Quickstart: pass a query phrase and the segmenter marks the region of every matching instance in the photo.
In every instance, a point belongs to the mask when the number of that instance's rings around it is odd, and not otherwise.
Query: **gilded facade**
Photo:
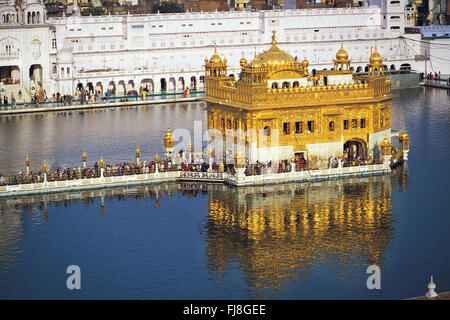
[[[384,74],[384,66],[382,57],[376,47],[370,58],[368,75],[355,75],[351,69],[349,56],[342,44],[334,61],[334,68],[312,72],[308,70],[309,63],[306,57],[301,61],[278,48],[274,30],[272,40],[272,46],[249,61],[244,56],[240,61],[241,71],[237,80],[227,74],[227,60],[219,56],[216,48],[213,56],[205,61],[206,100],[208,108],[208,128],[220,130],[224,139],[230,134],[244,137],[246,155],[250,162],[283,159],[290,159],[295,156],[307,159],[326,159],[331,156],[344,158],[348,155],[369,161],[373,160],[373,153],[375,146],[380,144],[385,137],[390,138],[391,118],[391,82]]]

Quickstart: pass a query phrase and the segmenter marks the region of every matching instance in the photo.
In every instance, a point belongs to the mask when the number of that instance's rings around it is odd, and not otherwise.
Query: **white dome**
[[[64,48],[58,52],[57,56],[57,60],[59,64],[66,63],[70,64],[73,63],[73,55],[71,51],[67,48]]]

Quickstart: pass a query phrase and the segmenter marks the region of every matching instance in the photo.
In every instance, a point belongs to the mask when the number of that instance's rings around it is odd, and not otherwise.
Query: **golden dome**
[[[409,137],[406,132],[405,128],[403,128],[403,130],[399,137],[400,140],[405,140],[409,139]]]
[[[213,56],[211,57],[210,62],[211,63],[222,63],[222,59],[220,57],[217,53],[217,48],[215,44],[215,51]]]
[[[139,158],[140,156],[140,150],[138,146],[137,145],[136,154],[136,158]]]
[[[306,60],[306,56],[302,62],[302,66],[305,68],[307,68],[309,65],[309,63],[307,59]]]
[[[370,64],[373,65],[381,65],[383,61],[383,59],[379,52],[378,51],[376,47],[375,46],[375,50],[372,54],[370,58]]]
[[[83,152],[82,158],[83,162],[85,162],[87,158],[86,152]]]
[[[242,58],[240,60],[240,66],[243,67],[248,63],[244,56],[244,51],[242,54]]]
[[[387,146],[392,144],[391,143],[390,141],[386,136],[382,141],[381,145],[383,146]]]
[[[170,139],[172,138],[172,134],[170,130],[170,126],[169,125],[165,135],[165,139]]]
[[[104,166],[104,161],[102,155],[100,159],[100,164],[99,164],[102,169]]]
[[[170,127],[169,125],[165,135],[163,139],[163,142],[164,148],[173,148],[173,144],[174,144],[171,131],[170,132]]]
[[[296,61],[291,55],[286,52],[279,49],[276,45],[275,35],[276,31],[273,31],[272,42],[272,46],[269,50],[265,51],[257,56],[255,58],[252,62],[252,65],[259,66],[264,64],[264,63],[271,67],[281,65],[288,64],[292,64]]]
[[[336,54],[336,59],[339,60],[348,60],[348,54],[346,50],[344,49],[343,44],[341,44],[341,48],[339,50]]]

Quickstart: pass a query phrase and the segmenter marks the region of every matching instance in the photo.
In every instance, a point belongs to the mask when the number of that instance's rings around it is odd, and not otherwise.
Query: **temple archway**
[[[96,83],[96,88],[95,86],[96,92],[104,93],[103,92],[103,85],[101,81],[100,81]]]
[[[169,87],[171,91],[176,92],[176,79],[173,77],[172,76],[169,80],[170,87],[169,85]]]
[[[94,91],[94,87],[92,82],[88,82],[86,85],[86,87],[90,93],[93,93]]]
[[[353,138],[345,142],[343,149],[344,155],[344,159],[351,162],[356,160],[357,159],[361,160],[365,160],[368,158],[367,149],[367,144],[364,140],[356,138]]]
[[[167,90],[167,83],[165,78],[162,78],[160,81],[161,87],[160,91],[162,92]]]
[[[0,68],[0,81],[4,83],[5,84],[16,84],[20,83],[20,70],[18,66],[3,66],[1,67]]]
[[[34,83],[40,86],[41,86],[42,82],[42,66],[39,64],[34,64],[30,66],[29,73],[30,80],[34,81]]]
[[[191,79],[191,89],[196,90],[197,88],[197,81],[195,76],[192,76]]]
[[[126,87],[125,82],[124,80],[120,80],[118,83],[117,90],[117,94],[120,95],[125,95],[126,93]]]
[[[142,80],[140,86],[148,92],[153,92],[154,90],[154,84],[152,79],[149,79],[147,78]]]

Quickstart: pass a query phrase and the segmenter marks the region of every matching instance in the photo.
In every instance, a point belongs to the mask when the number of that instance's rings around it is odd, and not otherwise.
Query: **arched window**
[[[283,88],[289,88],[290,87],[290,83],[288,82],[283,82],[282,87]]]
[[[293,84],[293,88],[299,87],[299,82],[298,81],[294,81]]]
[[[272,89],[278,89],[278,84],[279,83],[276,82],[272,83]]]
[[[329,131],[334,131],[335,129],[335,125],[334,121],[330,121],[329,124]]]
[[[266,136],[270,136],[270,127],[269,126],[265,126],[264,129],[264,135]]]

